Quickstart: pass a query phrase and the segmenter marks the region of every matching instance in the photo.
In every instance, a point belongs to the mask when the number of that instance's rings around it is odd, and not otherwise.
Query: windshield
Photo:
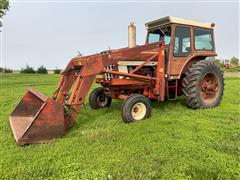
[[[150,31],[149,31],[148,35],[148,39],[147,40],[148,44],[158,42],[164,37],[165,44],[169,44],[170,43],[171,31],[171,27],[165,27],[163,28],[154,30]],[[164,35],[165,33],[165,37]]]

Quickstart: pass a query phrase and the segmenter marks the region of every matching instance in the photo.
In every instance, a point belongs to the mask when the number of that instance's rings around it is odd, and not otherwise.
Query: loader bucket
[[[25,94],[22,99],[11,114],[9,118],[10,123],[13,134],[16,140],[16,143],[20,145],[26,144],[43,143],[55,138],[63,136],[65,132],[64,121],[64,110],[62,105],[50,98],[49,98],[31,87]]]

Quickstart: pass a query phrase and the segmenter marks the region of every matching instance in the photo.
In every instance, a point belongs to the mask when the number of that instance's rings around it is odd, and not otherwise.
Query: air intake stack
[[[130,23],[130,25],[128,27],[128,47],[131,48],[135,47],[136,45],[136,25],[135,27],[134,23]]]

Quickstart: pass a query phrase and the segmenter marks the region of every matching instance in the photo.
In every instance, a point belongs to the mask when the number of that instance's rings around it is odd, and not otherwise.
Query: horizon
[[[48,68],[43,65],[40,65],[39,67],[35,67],[29,66],[27,63],[26,65],[22,67],[17,69],[6,67],[4,67],[0,66],[0,68],[9,69],[13,70],[14,71],[20,71],[28,66],[34,69],[34,70],[38,70],[37,69],[42,66],[46,68],[48,70],[62,70],[66,67],[62,68],[57,68],[59,67],[52,68]],[[220,63],[224,63],[224,61],[230,60],[228,61],[232,60],[230,59],[234,57],[238,59],[240,58],[234,56],[228,59],[221,59],[217,57],[214,59],[219,60],[222,62]]]

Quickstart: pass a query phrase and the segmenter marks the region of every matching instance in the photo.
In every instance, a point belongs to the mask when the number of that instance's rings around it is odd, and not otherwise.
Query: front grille
[[[114,78],[114,75],[113,74],[105,73],[104,74],[105,80],[110,80]],[[108,65],[110,66],[106,66],[105,69],[106,70],[114,70],[114,65]]]

